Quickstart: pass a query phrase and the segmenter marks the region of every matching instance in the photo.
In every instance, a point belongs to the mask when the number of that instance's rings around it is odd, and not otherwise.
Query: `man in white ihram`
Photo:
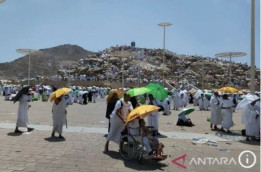
[[[157,135],[155,136],[160,135],[158,131],[159,129],[159,112],[153,112],[152,115],[148,116],[147,119],[147,126],[151,126],[154,127],[155,135]],[[148,96],[149,98],[148,102],[146,104],[157,106],[161,106],[163,107],[161,102],[155,99],[154,98],[152,94],[150,94]]]
[[[243,107],[242,112],[242,122],[245,124],[246,128],[246,141],[250,141],[250,136],[251,138],[251,140],[256,140],[256,137],[259,137],[260,133],[260,106],[256,105],[256,102],[259,100],[257,99],[253,101],[247,104],[247,105]]]
[[[222,123],[221,112],[220,102],[218,94],[218,92],[214,92],[214,94],[211,98],[210,102],[211,108],[211,121],[210,128],[215,130],[219,129],[217,127],[217,125],[220,125]],[[213,126],[214,124],[214,128],[212,128]]]
[[[56,98],[54,101],[52,109],[53,119],[53,128],[51,136],[54,137],[56,131],[59,135],[59,138],[64,139],[65,139],[62,135],[63,126],[65,123],[67,127],[67,119],[66,114],[67,116],[66,106],[67,104],[64,96],[63,96]]]
[[[131,102],[129,101],[130,99],[130,95],[126,93],[125,93],[123,99],[118,100],[115,106],[113,111],[110,116],[110,121],[111,127],[110,125],[110,130],[107,136],[107,142],[106,142],[104,151],[107,152],[109,151],[108,146],[109,148],[109,141],[113,141],[118,144],[120,143],[120,139],[122,130],[125,128],[125,121],[127,116],[133,109]]]
[[[178,92],[177,91],[174,95],[174,99],[173,104],[174,102],[173,106],[174,106],[173,110],[179,110],[180,106],[181,106],[181,102],[180,97]]]

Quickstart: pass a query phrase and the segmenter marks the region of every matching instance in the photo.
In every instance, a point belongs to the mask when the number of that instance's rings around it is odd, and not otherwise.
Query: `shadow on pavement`
[[[167,136],[162,134],[157,136],[159,137],[157,138],[167,138]]]
[[[167,167],[167,165],[161,162],[159,162],[145,159],[140,163],[134,160],[130,161],[124,161],[124,163],[125,167],[140,171],[140,170],[145,171],[161,170],[164,171],[164,167]]]
[[[23,134],[24,133],[18,133],[10,132],[6,134],[9,136],[19,136]]]
[[[140,163],[135,160],[125,161],[123,159],[120,154],[119,152],[113,151],[110,151],[106,152],[102,152],[105,154],[111,157],[111,158],[124,161],[124,165],[125,165],[126,168],[130,168],[136,170],[152,171],[153,170],[160,170],[164,171],[164,167],[167,167],[167,165],[163,163],[155,161],[145,159]]]
[[[62,138],[56,137],[49,137],[47,138],[43,138],[47,141],[52,142],[61,142],[67,140]]]
[[[258,141],[251,141],[241,140],[238,142],[245,144],[251,145],[260,146],[260,142]]]
[[[102,152],[105,154],[111,157],[111,158],[119,160],[123,160],[119,152],[113,151],[109,151],[107,152]]]

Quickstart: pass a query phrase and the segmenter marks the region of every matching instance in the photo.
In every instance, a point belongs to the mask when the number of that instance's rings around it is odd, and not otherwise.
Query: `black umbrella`
[[[15,104],[16,101],[19,101],[20,97],[24,94],[28,93],[28,92],[30,88],[30,86],[26,86],[22,88],[12,100],[13,100]]]
[[[51,86],[53,90],[54,93],[57,89],[55,86]]]

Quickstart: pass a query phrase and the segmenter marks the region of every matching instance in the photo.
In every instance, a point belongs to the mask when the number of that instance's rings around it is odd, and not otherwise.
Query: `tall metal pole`
[[[158,26],[163,26],[164,31],[163,34],[163,69],[162,82],[163,88],[164,86],[164,73],[165,59],[165,33],[166,27],[171,25],[173,24],[165,22],[163,23],[159,23]]]
[[[251,94],[254,95],[255,91],[255,0],[252,0],[251,3],[251,79],[250,86]]]
[[[165,80],[164,75],[164,71],[165,67],[164,69],[165,63],[165,30],[166,26],[164,26],[164,30],[163,39],[163,75],[162,84],[164,88],[164,78]]]
[[[165,48],[165,32],[166,28],[165,30],[166,26],[164,26],[164,30],[163,41],[163,51]],[[164,58],[163,57],[163,59],[164,59]]]
[[[232,57],[241,57],[246,55],[246,53],[242,52],[222,52],[224,53],[219,53],[214,56],[216,57],[225,58],[229,58],[229,70],[228,68],[229,78],[228,85],[230,85],[231,87],[232,83],[231,79],[232,77],[232,60],[231,62]]]
[[[109,56],[107,56],[107,85],[109,83],[108,80],[109,68]]]
[[[68,79],[68,86],[70,86],[70,81],[71,77],[70,76],[70,68],[71,66],[69,62],[69,66]]]
[[[30,49],[29,51],[29,55],[28,53],[29,57],[28,68],[28,86],[30,86]]]
[[[231,77],[232,73],[231,68],[231,55],[230,53],[230,57],[229,68],[229,85],[232,86]]]
[[[124,86],[124,59],[123,61],[122,74],[122,89]]]
[[[140,85],[140,62],[138,65],[138,88]]]

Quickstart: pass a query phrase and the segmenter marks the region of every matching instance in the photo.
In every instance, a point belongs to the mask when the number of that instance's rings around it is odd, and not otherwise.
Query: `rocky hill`
[[[112,82],[122,82],[122,76],[124,77],[124,83],[135,83],[162,82],[163,70],[165,78],[172,84],[175,85],[187,82],[199,88],[218,88],[229,85],[229,61],[223,60],[218,58],[202,57],[198,56],[177,54],[166,50],[165,52],[161,49],[155,49],[137,48],[126,46],[122,46],[120,47],[112,47],[96,54],[90,55],[86,58],[79,61],[78,65],[74,66],[69,73],[74,75],[70,78],[73,80],[86,80],[107,81],[107,79]],[[232,82],[234,87],[241,88],[249,88],[250,76],[250,67],[246,64],[232,62]],[[260,85],[260,70],[256,68],[256,83],[258,89]],[[122,68],[124,68],[124,74],[122,75]],[[163,55],[165,60],[164,65],[163,64]]]
[[[37,76],[51,76],[57,74],[57,72],[62,66],[66,65],[70,65],[70,63],[75,62],[83,58],[85,58],[89,55],[94,53],[86,50],[76,45],[71,45],[65,44],[67,45],[63,45],[55,47],[44,49],[40,49],[39,52],[33,53],[31,53],[30,57],[31,61],[31,77],[34,78]],[[0,75],[2,79],[20,79],[24,78],[28,76],[28,61],[29,56],[27,55],[26,55],[22,57],[15,60],[11,62],[4,63],[0,63]]]
[[[47,77],[49,81],[66,81],[69,77],[71,82],[76,81],[95,81],[100,82],[108,81],[116,83],[121,83],[123,78],[124,83],[136,83],[145,84],[149,82],[161,82],[163,74],[170,84],[176,85],[182,83],[187,82],[199,88],[219,88],[228,85],[229,71],[229,62],[221,59],[191,55],[176,54],[176,53],[160,49],[153,49],[139,48],[127,46],[123,46],[111,47],[100,52],[94,53],[86,50],[76,45],[62,45],[56,47],[45,49],[41,49],[39,53],[35,53],[31,55],[31,77],[42,76]],[[0,64],[0,75],[6,79],[12,79],[27,78],[28,66],[28,56],[24,56],[12,62]],[[241,88],[249,88],[250,76],[250,65],[239,63],[232,63],[232,82],[234,87]],[[260,88],[260,70],[256,68],[256,87]],[[163,55],[165,60],[163,66]]]

